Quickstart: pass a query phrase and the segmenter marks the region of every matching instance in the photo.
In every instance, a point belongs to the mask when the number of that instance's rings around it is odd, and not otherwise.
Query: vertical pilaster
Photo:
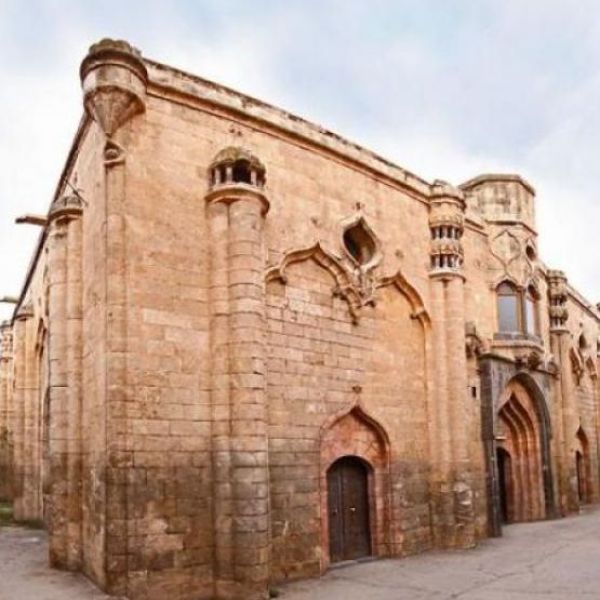
[[[268,443],[267,429],[264,342],[264,265],[263,228],[268,202],[259,187],[248,183],[237,183],[232,180],[232,169],[230,163],[222,169],[223,177],[217,176],[211,180],[217,182],[207,197],[207,212],[211,237],[211,326],[213,427],[212,432],[213,457],[215,562],[215,598],[258,600],[267,596],[270,539],[269,532]],[[249,181],[259,181],[256,174]]]
[[[14,397],[15,404],[14,423],[15,441],[13,458],[14,472],[14,517],[18,522],[36,518],[30,514],[27,499],[27,476],[30,469],[28,462],[29,449],[27,440],[29,420],[29,390],[32,366],[31,361],[31,325],[33,314],[31,306],[26,304],[19,308],[15,317],[15,374]]]
[[[12,355],[12,325],[7,321],[0,324],[0,500],[7,500],[12,498],[12,449],[13,445],[12,414],[13,407],[12,398],[12,372],[13,368]]]
[[[133,465],[132,438],[128,416],[124,409],[129,394],[128,359],[128,309],[126,194],[126,146],[131,132],[130,121],[145,111],[148,73],[140,52],[125,41],[106,38],[91,46],[80,67],[80,73],[86,112],[100,127],[105,137],[104,155],[106,224],[105,229],[106,274],[105,321],[106,361],[104,399],[105,447],[96,447],[93,457],[89,455],[88,478],[102,483],[94,489],[94,504],[101,507],[102,515],[97,518],[103,525],[95,527],[99,544],[104,547],[98,553],[102,570],[100,583],[111,593],[121,595],[132,593],[130,585],[137,584],[130,579],[131,564],[143,553],[134,537],[129,535],[129,521],[136,506],[133,485],[136,476],[146,477],[144,470],[136,472]],[[137,585],[145,586],[144,577],[138,577]]]
[[[50,364],[49,375],[49,427],[48,438],[50,462],[49,520],[50,546],[50,561],[54,566],[75,570],[81,566],[81,472],[80,464],[81,450],[81,276],[81,202],[77,196],[66,196],[55,201],[50,209],[48,227],[49,317],[48,350]]]
[[[430,276],[432,300],[432,316],[437,359],[437,379],[436,392],[439,398],[438,433],[441,437],[438,453],[441,479],[441,508],[443,515],[442,544],[449,546],[468,546],[474,543],[474,519],[468,433],[466,344],[465,335],[463,253],[461,238],[463,233],[465,204],[461,192],[442,182],[435,182],[432,191],[430,219],[431,243],[431,265]]]
[[[568,317],[567,302],[568,298],[566,277],[562,271],[552,270],[548,272],[549,293],[550,331],[552,352],[559,366],[559,379],[555,388],[555,397],[556,415],[559,435],[557,453],[559,509],[563,515],[578,508],[579,503],[576,484],[577,478],[573,453],[571,449],[578,425],[577,418],[569,353],[570,338],[567,326]]]

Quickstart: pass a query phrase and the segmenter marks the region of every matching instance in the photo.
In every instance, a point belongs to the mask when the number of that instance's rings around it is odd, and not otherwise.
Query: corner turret
[[[536,232],[535,207],[535,190],[528,182],[518,175],[512,174],[483,174],[464,183],[459,188],[465,192],[467,203],[471,209],[479,213],[487,221],[502,224],[522,224],[532,231]]]
[[[140,51],[124,41],[106,38],[91,46],[80,67],[80,74],[84,96],[84,106],[90,117],[100,125],[106,136],[110,138],[123,124],[136,115],[144,112],[148,76]]]

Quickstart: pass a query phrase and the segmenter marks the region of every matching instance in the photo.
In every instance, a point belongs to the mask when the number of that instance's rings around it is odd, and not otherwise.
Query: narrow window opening
[[[537,306],[538,296],[537,292],[533,286],[530,285],[525,296],[525,332],[532,335],[537,335],[539,332],[539,319]]]
[[[517,290],[511,283],[505,282],[498,286],[497,291],[498,323],[498,328],[500,332],[507,333],[516,332],[520,331],[520,320],[519,295]]]
[[[375,254],[376,248],[375,243],[371,236],[361,222],[360,222],[345,231],[343,235],[343,239],[344,245],[349,254],[353,257],[356,262],[362,265],[366,264],[372,259]]]

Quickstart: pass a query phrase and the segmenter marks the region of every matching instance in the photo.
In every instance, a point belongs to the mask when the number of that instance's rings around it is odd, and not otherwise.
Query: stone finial
[[[566,325],[568,318],[567,302],[568,296],[567,279],[563,271],[557,270],[548,270],[547,275],[548,285],[549,305],[550,327],[552,332],[559,332],[566,331]]]
[[[67,217],[65,216],[74,217],[79,216],[82,212],[82,201],[80,197],[74,194],[71,194],[56,198],[51,205],[48,216],[48,221],[51,222],[61,217]]]
[[[125,41],[106,38],[91,46],[80,67],[80,74],[84,96],[84,106],[89,115],[100,125],[107,137],[111,137],[128,120],[145,110],[146,91],[148,75],[140,52]]]
[[[461,240],[464,230],[464,220],[465,202],[463,193],[458,189],[443,181],[436,180],[431,188],[429,226],[431,234],[431,245],[430,249],[431,263],[431,269],[430,274],[434,275],[441,274],[456,274],[462,272],[463,260],[463,249]]]

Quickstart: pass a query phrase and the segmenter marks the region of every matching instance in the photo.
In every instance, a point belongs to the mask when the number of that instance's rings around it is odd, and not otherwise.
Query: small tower
[[[528,182],[518,175],[512,174],[483,174],[462,184],[460,188],[465,193],[468,206],[480,214],[486,221],[496,223],[500,225],[521,224],[532,232],[536,232],[535,205],[535,190]]]
[[[84,106],[91,118],[99,123],[106,136],[110,138],[129,119],[145,110],[146,90],[148,75],[139,50],[124,41],[105,38],[91,46],[80,67],[80,74],[84,97]]]

